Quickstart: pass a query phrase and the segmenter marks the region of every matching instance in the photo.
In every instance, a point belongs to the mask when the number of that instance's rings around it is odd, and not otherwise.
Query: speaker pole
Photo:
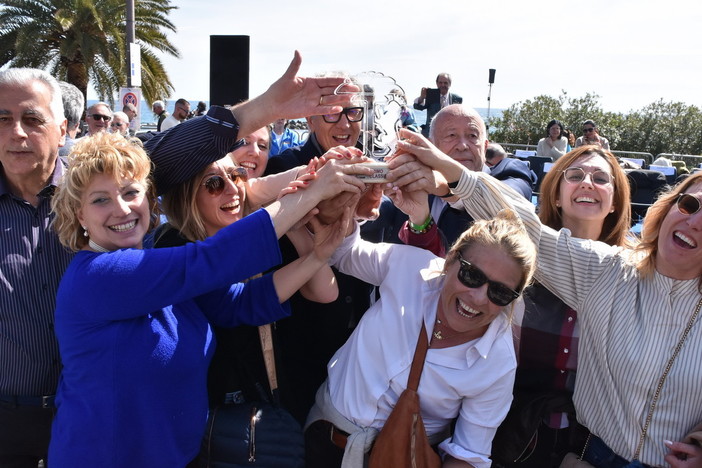
[[[490,116],[491,102],[491,91],[495,78],[496,69],[489,69],[489,91],[487,100],[488,102],[487,119],[489,120]]]

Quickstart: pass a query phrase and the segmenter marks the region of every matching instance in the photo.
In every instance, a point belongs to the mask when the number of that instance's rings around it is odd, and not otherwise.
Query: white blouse
[[[332,262],[343,272],[380,287],[381,298],[365,314],[350,338],[328,363],[329,389],[334,407],[348,419],[360,426],[382,428],[399,396],[405,388],[422,320],[429,334],[433,330],[438,300],[444,281],[442,272],[444,260],[427,251],[406,245],[376,244],[361,240],[357,228],[355,234],[347,238],[332,258]],[[506,317],[502,314],[492,322],[483,337],[458,346],[441,349],[429,349],[418,389],[424,423],[429,436],[446,430],[454,419],[458,418],[453,436],[441,443],[440,448],[455,458],[467,461],[478,468],[490,466],[491,443],[496,429],[506,415],[511,402],[516,360],[510,328]]]
[[[547,140],[551,137],[543,138],[538,142],[537,147],[537,156],[547,157],[551,157],[553,161],[555,161],[566,153],[568,141],[566,137],[562,136],[552,146],[548,145]]]

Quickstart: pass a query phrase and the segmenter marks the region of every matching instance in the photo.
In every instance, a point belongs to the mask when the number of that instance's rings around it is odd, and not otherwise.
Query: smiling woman
[[[152,162],[141,147],[116,134],[102,133],[80,140],[72,149],[64,179],[52,199],[56,231],[62,244],[77,252],[60,283],[56,298],[55,325],[63,368],[56,400],[57,410],[48,454],[55,466],[154,466],[185,467],[198,453],[207,417],[206,373],[215,348],[211,326],[262,325],[289,315],[285,301],[321,268],[328,268],[327,260],[342,239],[350,216],[323,232],[327,235],[315,240],[310,253],[284,272],[279,271],[242,283],[238,282],[276,266],[280,260],[277,238],[324,198],[361,183],[331,162],[317,172],[318,180],[300,194],[291,192],[238,222],[241,202],[236,169],[229,158],[210,166],[196,179],[196,190],[216,203],[215,208],[228,216],[206,241],[165,249],[141,249],[143,235],[155,225],[155,192],[149,178]],[[165,187],[176,185],[174,173],[166,170],[159,176]]]
[[[580,328],[577,311],[567,305],[537,281],[524,291],[524,314],[519,314],[515,322],[519,360],[515,382],[514,399],[507,417],[498,430],[493,445],[493,459],[495,467],[526,468],[546,468],[558,465],[568,451],[577,451],[580,431],[572,401],[577,372]],[[542,222],[553,229],[568,228],[574,237],[603,241],[611,245],[629,245],[630,193],[626,176],[612,153],[595,146],[582,146],[559,158],[542,182],[539,215]]]
[[[510,401],[516,363],[510,325],[511,305],[530,280],[536,260],[534,247],[514,214],[506,211],[491,221],[478,221],[461,236],[444,259],[424,250],[404,245],[376,244],[361,240],[358,229],[344,241],[332,259],[339,270],[380,287],[380,298],[365,314],[346,344],[333,356],[328,366],[328,378],[317,394],[316,403],[309,415],[306,433],[307,467],[320,467],[347,466],[355,468],[363,466],[363,451],[370,447],[375,435],[382,429],[406,386],[419,333],[427,333],[429,348],[418,388],[422,417],[431,444],[437,444],[444,457],[444,467],[490,467],[490,443],[497,426],[504,417]]]
[[[269,127],[263,127],[247,136],[243,140],[243,144],[229,154],[234,162],[246,169],[249,177],[260,177],[264,174],[267,164],[269,155],[271,140],[271,133]]]
[[[660,197],[649,210],[644,224],[640,245],[631,249],[573,237],[567,229],[555,230],[536,218],[532,205],[483,174],[467,171],[452,160],[428,148],[411,149],[424,163],[441,172],[450,181],[457,181],[455,192],[468,212],[478,218],[490,218],[504,208],[516,208],[539,252],[536,278],[566,304],[577,311],[581,324],[579,344],[581,350],[573,400],[578,419],[591,432],[577,452],[588,462],[599,468],[621,467],[636,459],[638,464],[629,466],[698,466],[702,456],[702,448],[685,436],[702,420],[702,405],[699,399],[688,396],[702,394],[702,356],[699,352],[702,342],[702,332],[698,317],[702,303],[700,284],[702,273],[702,215],[689,197],[702,198],[702,174],[691,175],[669,193]]]

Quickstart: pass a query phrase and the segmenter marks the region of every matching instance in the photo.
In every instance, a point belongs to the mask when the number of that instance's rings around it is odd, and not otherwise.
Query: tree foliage
[[[127,86],[126,0],[0,0],[0,66],[43,68],[59,79],[74,84],[86,95],[89,83],[93,85],[100,99],[113,103],[120,86]],[[147,102],[172,94],[173,86],[156,52],[178,56],[178,50],[167,40],[166,31],[177,31],[168,18],[169,13],[177,7],[171,5],[171,0],[135,0],[135,39],[141,50],[142,80],[142,92]]]
[[[546,124],[553,119],[559,120],[577,136],[581,134],[581,123],[589,118],[595,121],[600,130],[600,134],[608,139],[612,148],[630,151],[646,152],[655,155],[662,153],[693,154],[702,154],[702,113],[698,107],[678,102],[666,102],[660,100],[650,104],[639,110],[631,111],[627,114],[606,112],[600,107],[598,95],[591,93],[575,98],[568,96],[567,92],[563,91],[557,98],[543,95],[512,105],[504,111],[500,117],[491,117],[489,121],[491,140],[508,143],[527,144],[535,145],[539,139],[546,136]]]

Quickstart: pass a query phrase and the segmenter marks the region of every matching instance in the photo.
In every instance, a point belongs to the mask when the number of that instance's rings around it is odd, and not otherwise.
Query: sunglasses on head
[[[110,120],[112,118],[109,116],[97,114],[91,114],[91,118],[92,117],[94,121],[98,121],[102,120],[106,122]]]
[[[680,193],[676,200],[676,205],[679,212],[684,215],[691,215],[696,213],[700,210],[701,206],[700,200],[696,197],[692,195],[684,193]]]
[[[458,258],[460,266],[457,276],[458,280],[465,286],[469,288],[476,288],[480,287],[486,283],[488,284],[487,293],[488,299],[495,304],[502,307],[506,306],[519,297],[519,293],[499,282],[493,281],[488,279],[484,272],[463,258],[459,251]]]
[[[227,183],[225,179],[220,175],[211,175],[205,179],[201,185],[204,186],[210,195],[217,196],[223,193]],[[227,171],[227,176],[235,185],[240,180],[246,181],[248,179],[246,169],[241,167],[237,167],[228,172]]]
[[[590,127],[586,128],[583,128],[583,132],[585,133],[589,133],[594,131],[595,130],[594,127]]]
[[[570,183],[579,183],[583,181],[587,175],[589,175],[593,184],[600,185],[606,185],[612,183],[612,177],[609,173],[599,170],[588,172],[579,167],[572,167],[563,171],[564,179]]]
[[[342,112],[337,113],[333,114],[325,114],[322,116],[324,121],[327,123],[337,123],[341,118],[342,114],[347,116],[348,122],[358,122],[362,120],[364,115],[364,107],[350,107],[348,108],[344,108]]]

